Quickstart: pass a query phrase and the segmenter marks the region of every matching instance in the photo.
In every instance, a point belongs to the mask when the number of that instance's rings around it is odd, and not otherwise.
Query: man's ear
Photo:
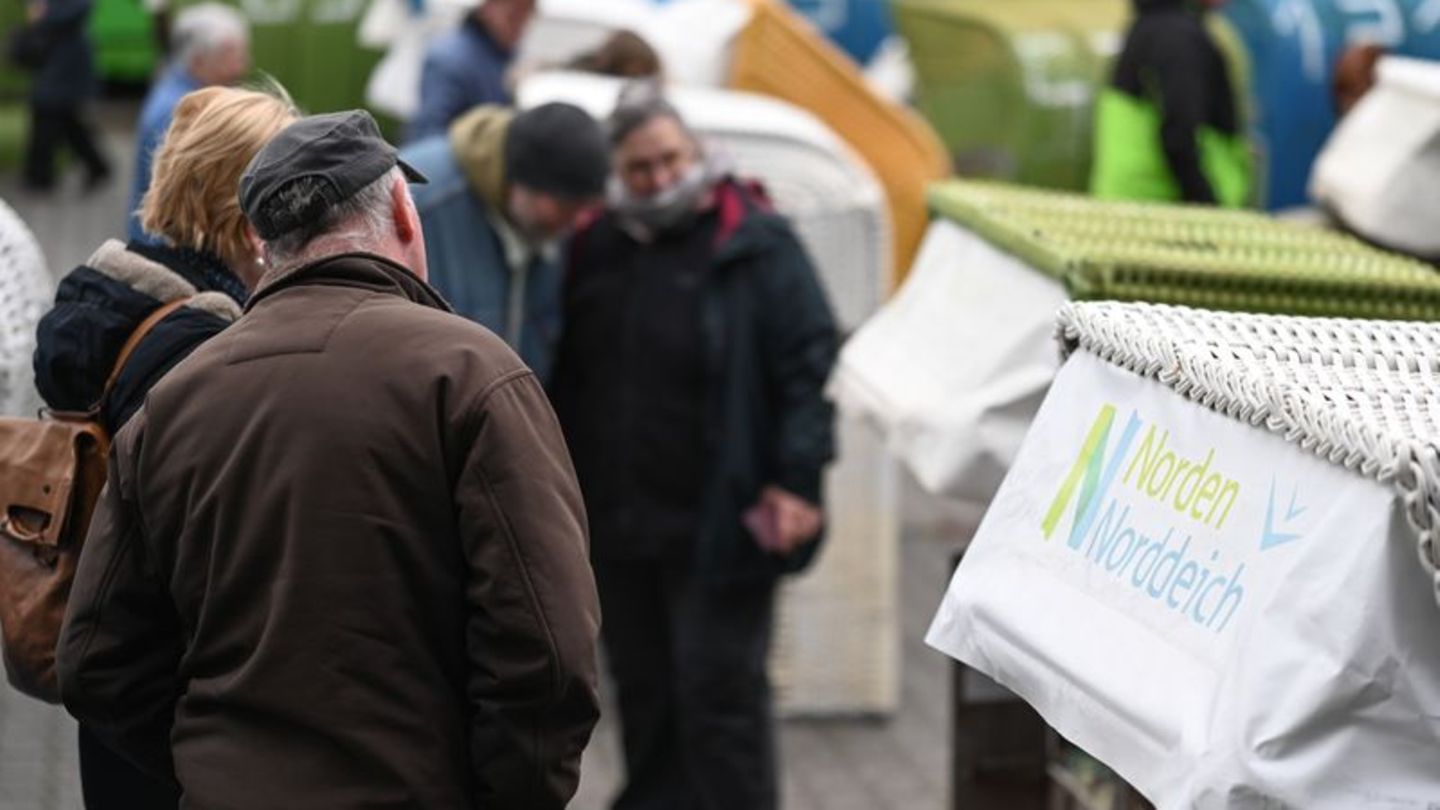
[[[259,235],[252,224],[247,219],[244,224],[244,236],[248,247],[257,261],[263,262],[265,254],[265,244],[263,239]]]
[[[402,179],[397,179],[391,188],[392,200],[392,214],[396,233],[402,243],[407,245],[420,238],[421,232],[418,212],[415,208],[409,193],[406,181]]]

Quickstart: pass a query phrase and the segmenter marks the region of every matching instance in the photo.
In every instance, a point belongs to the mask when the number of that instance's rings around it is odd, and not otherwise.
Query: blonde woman
[[[150,387],[205,340],[220,332],[240,315],[242,304],[264,271],[247,238],[247,225],[238,203],[238,180],[251,159],[273,136],[297,117],[289,101],[261,92],[213,86],[184,96],[155,157],[151,183],[139,212],[146,231],[164,238],[163,246],[111,240],[60,282],[54,309],[40,322],[35,360],[36,382],[42,396],[51,409],[74,411],[97,407],[103,425],[113,436],[142,403]],[[139,728],[134,739],[100,741],[81,727],[80,741],[82,788],[88,809],[177,807],[179,794],[172,775],[142,773],[126,760],[124,747],[150,745]],[[124,344],[139,325],[162,307],[178,300],[183,305],[163,317],[140,343],[106,395],[104,388]]]

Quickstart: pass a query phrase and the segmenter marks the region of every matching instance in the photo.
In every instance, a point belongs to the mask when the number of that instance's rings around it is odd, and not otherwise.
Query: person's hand
[[[46,15],[47,7],[45,0],[37,0],[36,2],[32,2],[27,5],[27,19],[29,23],[34,24]]]
[[[745,513],[744,521],[759,545],[767,551],[783,556],[787,556],[806,543],[816,539],[823,525],[823,514],[817,506],[776,486],[768,486],[761,493],[760,500]]]

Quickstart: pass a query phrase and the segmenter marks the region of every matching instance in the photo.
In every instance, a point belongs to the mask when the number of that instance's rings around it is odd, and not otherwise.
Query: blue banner
[[[1382,45],[1395,54],[1440,59],[1440,0],[1231,0],[1224,11],[1241,35],[1251,55],[1258,131],[1268,164],[1268,205],[1273,209],[1304,205],[1308,200],[1306,189],[1312,165],[1336,122],[1331,86],[1337,60],[1348,45],[1367,42]]]
[[[887,0],[790,0],[791,5],[808,17],[835,42],[862,65],[868,63],[884,40],[891,34],[892,26]]]

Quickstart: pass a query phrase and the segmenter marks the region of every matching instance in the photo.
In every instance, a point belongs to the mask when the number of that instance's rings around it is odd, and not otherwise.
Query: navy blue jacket
[[[49,0],[45,13],[36,24],[45,43],[45,61],[36,72],[31,82],[31,100],[34,105],[50,109],[71,109],[90,99],[96,91],[96,78],[92,45],[86,29],[92,6],[91,0]]]
[[[112,437],[139,408],[153,385],[200,344],[221,331],[237,318],[246,295],[245,286],[218,259],[186,250],[133,243],[127,247],[113,240],[102,246],[90,260],[67,275],[58,286],[55,307],[40,321],[34,364],[37,386],[48,407],[61,411],[85,411],[98,402],[123,345],[143,320],[165,303],[184,298],[186,305],[166,316],[137,347],[100,414],[100,420]]]
[[[786,220],[772,211],[759,190],[728,180],[718,186],[719,227],[702,286],[701,327],[708,389],[704,431],[707,470],[693,562],[697,575],[712,583],[758,581],[798,571],[810,564],[821,542],[811,543],[783,559],[762,550],[741,519],[766,485],[776,485],[817,505],[823,504],[823,471],[834,455],[834,411],[822,392],[835,363],[839,341],[834,318],[811,261]],[[619,240],[630,239],[608,213],[571,240],[571,265],[565,288],[565,313],[586,304],[586,274],[608,268]],[[602,383],[587,376],[583,358],[601,347],[579,345],[563,330],[551,390],[557,413],[567,434],[583,420],[591,386]],[[570,441],[582,489],[590,496],[597,478],[610,474],[611,461],[589,451],[589,443]],[[593,557],[622,556],[624,550],[603,548],[605,537],[592,537]]]
[[[431,136],[444,135],[453,121],[473,108],[485,104],[511,104],[511,95],[503,80],[514,55],[500,46],[472,14],[456,29],[434,41],[428,48],[422,67],[419,110],[409,123],[406,142],[412,143]]]

